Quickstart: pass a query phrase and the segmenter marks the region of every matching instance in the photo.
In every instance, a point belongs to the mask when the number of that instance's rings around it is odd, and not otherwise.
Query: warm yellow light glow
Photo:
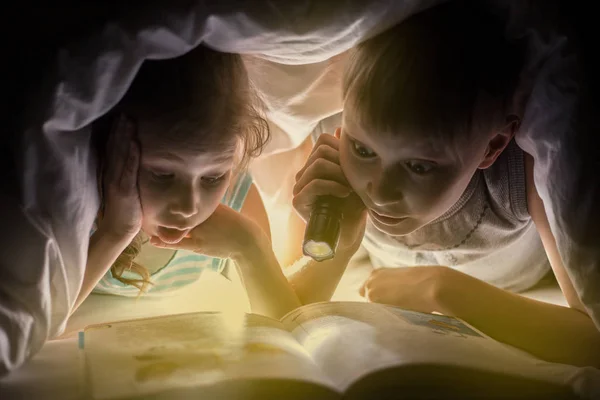
[[[311,354],[318,354],[320,348],[324,346],[329,340],[339,340],[339,335],[340,331],[339,327],[331,325],[317,328],[311,331],[311,334],[303,341],[302,346]]]
[[[289,221],[290,213],[294,211],[288,206],[278,206],[274,204],[267,203],[265,204],[269,218],[273,250],[278,260],[284,259],[286,251],[288,251],[289,243],[288,244],[289,232]]]
[[[309,241],[305,243],[304,248],[306,254],[320,258],[324,258],[328,257],[332,255],[332,250],[328,244],[324,242],[313,241]]]
[[[237,337],[239,335],[244,331],[245,327],[246,314],[240,310],[231,309],[229,310],[223,311],[221,315],[222,319],[222,326],[225,330],[224,334],[227,336]]]

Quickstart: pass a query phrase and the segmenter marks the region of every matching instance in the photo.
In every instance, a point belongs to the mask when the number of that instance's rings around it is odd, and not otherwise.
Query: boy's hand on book
[[[151,242],[154,246],[164,248],[188,250],[211,257],[226,258],[234,258],[246,251],[265,234],[257,224],[240,213],[220,203],[214,213],[205,221],[191,230],[189,234],[178,243],[172,244],[163,242],[157,237],[152,237]]]
[[[386,304],[397,306],[415,311],[431,313],[439,310],[439,297],[441,286],[447,284],[447,276],[453,272],[450,268],[442,266],[421,266],[417,267],[393,268],[383,268],[375,269],[359,289],[360,295],[364,297],[370,302]]]
[[[304,166],[296,175],[296,182],[293,189],[293,205],[299,215],[305,222],[309,220],[311,212],[316,201],[320,196],[329,195],[344,199],[341,207],[343,216],[340,227],[341,233],[338,248],[338,252],[355,252],[364,236],[366,221],[366,209],[360,198],[354,193],[342,171],[339,158],[339,142],[340,132],[339,127],[334,135],[324,134],[320,136],[315,144],[312,152]]]
[[[138,187],[138,174],[140,158],[140,149],[136,139],[136,131],[135,124],[124,116],[120,116],[109,136],[106,149],[106,163],[102,174],[103,212],[98,224],[99,229],[119,239],[124,238],[132,239],[141,229],[142,211]]]

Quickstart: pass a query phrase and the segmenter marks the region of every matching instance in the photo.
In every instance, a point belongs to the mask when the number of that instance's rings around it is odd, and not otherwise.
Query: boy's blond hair
[[[520,51],[506,39],[501,18],[480,9],[481,4],[471,1],[451,1],[414,15],[396,26],[360,44],[353,50],[346,68],[343,80],[344,109],[359,125],[373,133],[391,134],[405,130],[428,133],[440,136],[445,140],[468,137],[482,129],[497,129],[511,111],[512,98],[521,65]]]

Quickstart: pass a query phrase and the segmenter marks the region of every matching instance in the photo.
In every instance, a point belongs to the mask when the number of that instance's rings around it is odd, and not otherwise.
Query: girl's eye
[[[375,153],[370,149],[366,147],[355,141],[352,142],[352,147],[354,152],[358,157],[363,158],[371,158],[376,157],[376,153]]]
[[[224,177],[228,174],[223,174],[223,175],[216,177],[202,177],[202,182],[208,185],[216,185],[223,181],[226,178]]]
[[[174,178],[174,174],[172,173],[150,171],[151,176],[153,180],[160,182],[165,182],[169,181]]]
[[[412,161],[407,161],[406,164],[410,170],[414,173],[419,175],[423,175],[428,173],[435,168],[435,164],[431,162],[414,160],[410,160]]]

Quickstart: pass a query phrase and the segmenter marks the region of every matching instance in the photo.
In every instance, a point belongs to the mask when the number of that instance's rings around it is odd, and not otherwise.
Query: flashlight
[[[319,262],[333,258],[338,244],[340,233],[340,223],[342,216],[340,209],[340,199],[332,196],[321,196],[317,200],[311,212],[309,221],[306,228],[303,244],[303,254],[310,257]]]

